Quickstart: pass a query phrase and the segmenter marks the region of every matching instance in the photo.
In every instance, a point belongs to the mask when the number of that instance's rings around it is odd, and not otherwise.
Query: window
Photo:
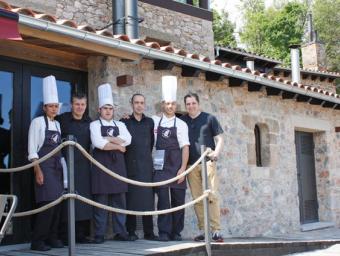
[[[256,166],[261,167],[262,165],[261,148],[261,132],[259,127],[256,123],[254,130],[255,138],[255,143],[256,161]]]
[[[263,123],[256,123],[254,127],[255,148],[254,152],[255,154],[254,165],[256,159],[256,166],[261,167],[268,167],[270,164],[270,135],[268,125]]]

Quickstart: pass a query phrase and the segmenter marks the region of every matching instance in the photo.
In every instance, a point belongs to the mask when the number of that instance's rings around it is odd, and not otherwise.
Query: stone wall
[[[172,46],[184,49],[189,52],[200,54],[213,58],[214,56],[214,40],[211,21],[206,20],[159,7],[141,2],[138,2],[138,10],[139,16],[145,20],[139,24],[140,32],[140,38],[148,37],[165,42],[170,42]],[[97,29],[100,29],[112,22],[112,0],[54,0],[50,1],[36,0],[30,0],[24,3],[18,0],[8,0],[7,2],[14,5],[28,7],[38,11],[45,12],[54,15],[60,19],[68,19],[73,20],[78,24],[88,24]]]
[[[149,60],[143,60],[136,64],[121,61],[115,58],[91,57],[89,61],[89,88],[91,113],[94,117],[97,107],[97,85],[106,82],[112,83],[116,105],[116,119],[124,113],[130,112],[129,99],[134,92],[143,92],[147,98],[147,114],[151,115],[159,111],[161,92],[161,76],[167,74],[178,75],[178,111],[184,111],[183,96],[189,91],[197,92],[201,98],[201,108],[205,111],[214,113],[220,121],[225,132],[224,137],[226,144],[223,149],[221,159],[218,163],[218,171],[220,180],[221,218],[224,235],[230,233],[234,236],[254,236],[280,234],[298,231],[300,227],[299,204],[294,135],[295,129],[305,129],[310,132],[314,132],[314,138],[316,146],[316,169],[318,196],[320,207],[320,220],[334,221],[340,227],[340,186],[339,165],[340,135],[334,132],[335,120],[340,120],[340,112],[304,103],[299,103],[292,100],[282,100],[275,96],[266,96],[261,92],[248,92],[246,87],[234,88],[228,87],[228,79],[221,82],[206,82],[203,75],[197,78],[184,78],[180,76],[181,70],[178,66],[171,71],[153,71],[153,63]],[[267,144],[269,161],[267,167],[257,167],[253,159],[255,141],[254,136],[254,124],[265,124],[267,131]],[[184,237],[191,237],[198,232],[196,225],[196,219],[192,209],[186,210]],[[134,85],[122,88],[116,86],[116,75],[129,74],[134,76]],[[187,194],[187,201],[192,200],[188,189]],[[316,126],[320,123],[325,125]]]
[[[139,9],[139,16],[144,18],[144,21],[140,25],[141,37],[149,36],[147,37],[156,38],[165,41],[172,42],[172,45],[178,48],[183,48],[189,52],[201,54],[213,58],[214,56],[214,40],[212,28],[212,22],[166,9],[140,2],[138,3]]]

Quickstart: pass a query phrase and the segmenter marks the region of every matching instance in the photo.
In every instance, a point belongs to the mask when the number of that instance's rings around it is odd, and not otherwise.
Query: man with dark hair
[[[131,105],[133,112],[129,117],[121,120],[126,126],[132,137],[132,140],[130,145],[126,147],[125,159],[127,170],[127,176],[131,179],[144,182],[152,182],[153,172],[152,150],[154,143],[154,136],[153,131],[154,127],[154,123],[152,119],[144,115],[145,105],[145,96],[136,92],[131,99]],[[127,210],[144,211],[154,211],[154,195],[152,187],[142,187],[128,184],[127,203]],[[150,240],[154,240],[155,236],[153,230],[153,223],[152,216],[142,216],[143,226],[144,238]],[[136,215],[127,215],[127,220],[126,225],[129,235],[128,240],[133,241],[139,239],[135,232],[136,230]]]
[[[219,200],[217,195],[218,191],[218,178],[216,172],[216,163],[223,146],[223,130],[216,117],[208,113],[201,111],[199,105],[199,96],[195,93],[189,93],[184,98],[185,107],[188,113],[180,118],[188,125],[190,146],[189,151],[189,165],[191,165],[198,160],[201,154],[201,144],[214,150],[208,155],[207,167],[209,187],[212,192],[209,196],[210,223],[212,232],[212,240],[215,242],[223,242],[223,238],[220,232],[220,209]],[[198,165],[188,176],[188,181],[193,198],[195,199],[203,194],[202,184],[201,165]],[[204,227],[203,201],[195,204],[195,212],[198,219],[198,228],[202,231]],[[195,241],[204,241],[204,235],[201,234],[195,237]]]
[[[89,125],[90,127],[91,120],[86,113],[87,103],[87,99],[86,95],[82,93],[79,93],[72,95],[71,108],[71,112],[66,112],[58,116],[57,119],[60,122],[62,138],[66,139],[68,135],[73,135],[77,143],[78,143],[89,152],[91,143]],[[74,173],[75,190],[78,194],[91,199],[91,185],[90,166],[90,162],[81,154],[79,150],[75,150],[74,155],[74,160],[75,164]],[[87,239],[90,229],[90,221],[92,217],[92,207],[86,204],[76,200],[75,207],[76,233],[76,242],[81,243],[91,242]],[[67,236],[67,203],[63,203],[62,220],[60,227],[60,234],[65,244],[68,242]]]

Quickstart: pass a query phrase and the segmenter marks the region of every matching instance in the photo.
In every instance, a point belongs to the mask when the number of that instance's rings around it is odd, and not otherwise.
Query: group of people
[[[188,113],[180,117],[176,117],[176,106],[177,78],[173,76],[162,76],[162,113],[158,116],[147,117],[144,113],[146,105],[144,94],[136,93],[131,98],[132,113],[119,121],[114,119],[114,105],[110,83],[98,86],[98,119],[93,121],[86,115],[87,97],[83,94],[73,94],[71,104],[71,111],[58,116],[59,104],[56,81],[52,75],[43,79],[44,115],[33,119],[29,131],[29,160],[34,162],[60,145],[62,139],[72,134],[78,143],[92,154],[95,159],[113,172],[130,179],[145,182],[157,182],[167,180],[181,174],[190,166],[197,161],[201,154],[201,144],[210,147],[212,151],[207,158],[207,167],[209,186],[212,192],[209,196],[210,221],[213,241],[222,242],[223,238],[220,232],[220,208],[217,194],[218,182],[216,171],[216,163],[223,146],[223,130],[216,117],[200,110],[199,97],[194,93],[187,94],[183,99]],[[203,194],[202,183],[201,164],[197,165],[191,173],[170,184],[152,188],[132,185],[113,178],[88,161],[77,149],[75,155],[75,188],[77,193],[105,205],[136,211],[155,211],[155,195],[157,195],[157,209],[162,210],[184,205],[187,180],[194,199]],[[60,204],[36,215],[31,245],[32,250],[45,251],[50,249],[63,247],[67,242],[67,217],[65,204]],[[37,206],[43,206],[60,197],[67,186],[65,165],[64,152],[59,152],[45,161],[34,166],[35,186],[35,197]],[[76,242],[81,243],[104,243],[107,226],[108,211],[98,208],[94,208],[81,202],[76,201]],[[184,209],[179,211],[157,216],[158,237],[154,233],[153,220],[152,216],[142,216],[144,239],[161,241],[182,240],[181,233],[184,227]],[[133,241],[138,239],[136,232],[136,216],[112,213],[112,226],[115,240],[124,241]],[[198,221],[198,227],[201,232],[194,239],[201,242],[205,239],[203,231],[204,224],[203,205],[202,201],[195,204],[195,211]],[[88,240],[91,219],[94,223],[94,240]]]

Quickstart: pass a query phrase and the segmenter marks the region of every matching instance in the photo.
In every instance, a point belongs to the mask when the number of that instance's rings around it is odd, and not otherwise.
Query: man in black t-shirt
[[[209,204],[210,222],[212,234],[212,240],[215,242],[223,242],[223,238],[220,232],[220,209],[219,200],[217,195],[218,191],[218,178],[216,172],[216,162],[223,146],[223,130],[216,117],[205,112],[201,112],[199,105],[199,98],[197,94],[193,93],[189,93],[184,97],[184,101],[188,114],[181,117],[181,119],[188,125],[190,146],[189,151],[189,165],[191,165],[197,161],[201,154],[201,144],[214,150],[208,155],[207,167],[209,188],[210,188],[212,192],[209,196]],[[193,198],[195,199],[203,194],[202,184],[201,165],[198,165],[188,176],[188,181]],[[198,221],[198,226],[201,232],[204,227],[203,201],[201,201],[195,204],[195,211]],[[204,241],[204,234],[200,234],[195,237],[195,241]]]

